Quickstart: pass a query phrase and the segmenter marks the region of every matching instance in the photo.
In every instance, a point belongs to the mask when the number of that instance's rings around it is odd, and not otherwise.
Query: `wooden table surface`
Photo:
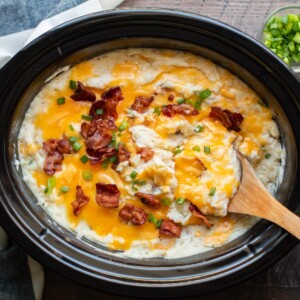
[[[257,37],[264,20],[274,10],[283,6],[300,4],[300,0],[231,0],[136,0],[125,0],[121,7],[139,7],[143,8],[150,7],[156,7],[178,9],[200,14],[211,17],[229,24],[255,37]],[[217,300],[221,299],[266,300],[300,300],[300,243],[294,250],[274,266],[253,278],[240,284],[222,291],[201,297],[194,297],[189,299]],[[120,297],[99,292],[79,285],[69,280],[46,269],[45,272],[46,280],[43,300],[101,300],[126,300],[130,298]]]

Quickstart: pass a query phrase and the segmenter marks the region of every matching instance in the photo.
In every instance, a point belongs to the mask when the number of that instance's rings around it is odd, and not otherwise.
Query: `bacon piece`
[[[137,151],[138,154],[140,154],[142,159],[146,162],[147,162],[151,160],[154,154],[154,152],[151,148],[145,147],[143,148],[139,148]]]
[[[71,146],[70,142],[67,138],[66,136],[62,136],[64,137],[60,140],[59,141],[57,146],[57,150],[62,154],[70,154],[71,152]]]
[[[224,127],[230,130],[234,130],[234,131],[238,132],[242,129],[239,127],[242,122],[244,118],[243,117],[240,113],[232,112],[226,109],[224,110],[219,107],[212,106],[211,108],[211,112],[209,113],[209,117],[210,117],[214,120],[220,121]]]
[[[169,117],[173,117],[176,113],[188,116],[194,115],[198,115],[199,113],[192,105],[185,103],[181,103],[183,104],[174,104],[166,105],[166,106],[162,108],[162,113],[167,116]]]
[[[57,171],[61,171],[62,169],[62,164],[63,156],[60,152],[56,151],[52,154],[49,154],[46,158],[45,160],[43,169],[47,175],[52,175]]]
[[[119,205],[120,192],[116,185],[114,184],[105,184],[97,183],[96,186],[97,195],[96,196],[96,200],[97,204],[103,207],[108,208],[117,208]]]
[[[159,236],[162,237],[166,236],[167,237],[180,237],[182,228],[181,227],[181,226],[173,221],[168,219],[164,219],[162,222],[162,223],[159,230]]]
[[[123,143],[120,143],[118,149],[118,163],[125,162],[123,161],[128,161],[130,158],[130,153],[127,149]]]
[[[189,209],[195,217],[199,218],[200,219],[204,222],[207,227],[212,227],[213,225],[213,223],[208,220],[202,213],[198,208],[198,207],[191,203],[189,205]]]
[[[116,109],[119,102],[120,101],[124,99],[121,88],[118,86],[111,88],[102,94],[102,96],[101,100],[94,102],[91,107],[90,110],[89,114],[95,118],[96,119],[112,119],[116,120],[118,116],[117,111]],[[102,109],[103,113],[99,115],[99,114],[96,113],[98,109]]]
[[[119,217],[124,220],[128,222],[130,222],[135,225],[141,225],[145,223],[147,219],[147,215],[143,209],[136,207],[133,205],[128,203],[127,202],[119,212]]]
[[[114,86],[116,87],[113,87],[104,92],[101,96],[102,100],[106,100],[114,98],[116,101],[120,101],[124,99],[121,88],[118,86]]]
[[[84,206],[89,202],[90,198],[84,194],[84,193],[80,185],[77,185],[76,188],[76,199],[71,204],[73,208],[73,214],[78,217],[80,214],[82,210],[83,206]]]
[[[138,111],[136,112],[142,113],[146,111],[148,107],[152,102],[154,99],[154,97],[153,96],[147,97],[141,96],[137,96],[139,97],[136,97],[134,102],[131,107],[132,109]]]
[[[87,149],[91,150],[96,153],[99,152],[99,153],[103,152],[104,148],[108,146],[111,143],[112,137],[110,134],[103,130],[99,129],[94,132],[93,135],[89,136],[88,137],[85,142]]]
[[[155,197],[154,195],[140,192],[138,192],[134,195],[136,196],[140,198],[141,198],[142,203],[143,203],[153,208],[160,208],[161,204],[160,205],[160,200]]]
[[[116,124],[115,124],[114,120],[110,119],[103,119],[105,120],[100,119],[98,120],[92,120],[92,122],[90,123],[85,122],[81,124],[81,134],[84,139],[86,139],[94,133],[97,129],[101,129],[116,130],[117,128]]]
[[[43,148],[48,154],[53,155],[56,150],[57,150],[58,144],[60,140],[58,139],[49,139],[45,142],[43,142]]]
[[[88,101],[93,102],[96,100],[96,96],[95,93],[86,87],[79,81],[77,81],[77,87],[73,94],[70,96],[73,100],[78,101]]]
[[[172,94],[171,93],[168,97],[168,101],[172,102],[174,99],[174,95]]]

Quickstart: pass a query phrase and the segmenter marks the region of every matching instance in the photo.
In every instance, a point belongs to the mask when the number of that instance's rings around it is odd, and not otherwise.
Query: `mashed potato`
[[[174,258],[196,254],[223,245],[247,231],[257,220],[251,217],[226,213],[228,204],[239,187],[241,173],[236,148],[249,159],[262,183],[274,194],[282,180],[286,152],[280,143],[280,134],[271,111],[251,89],[231,73],[208,60],[185,52],[166,50],[133,48],[110,52],[72,66],[46,83],[32,102],[27,112],[19,134],[19,156],[24,179],[38,200],[51,217],[63,226],[75,232],[79,237],[83,236],[120,252],[115,254],[139,258],[156,257]],[[70,97],[78,80],[100,100],[103,93],[112,87],[119,86],[125,99],[118,102],[117,109],[116,128],[110,131],[112,138],[109,148],[124,145],[131,156],[121,162],[117,147],[114,155],[103,159],[100,163],[90,165],[91,156],[86,153],[88,146],[87,140],[81,133],[81,124],[93,122],[90,116],[91,101],[75,101]],[[45,161],[48,154],[43,147],[43,142],[52,139],[63,139],[70,140],[72,151],[63,155],[61,169],[52,174],[45,174]],[[95,200],[98,193],[95,187],[97,183],[115,185],[120,193],[118,207],[110,208],[101,205]],[[243,116],[238,129],[229,128],[224,120],[212,117],[212,106]],[[119,216],[120,210],[127,202],[142,210],[146,219],[138,225]],[[76,216],[73,203],[76,198],[76,188],[79,184],[88,200]],[[181,232],[176,236],[163,234],[163,219],[173,222]],[[136,196],[137,192],[152,195],[160,204],[156,207],[149,205],[143,198]],[[138,97],[153,98],[140,110],[132,106]],[[187,110],[173,113],[167,110],[184,106],[195,113],[189,115]],[[145,148],[152,153],[146,160],[139,150]],[[105,111],[98,109],[99,118],[105,118]]]

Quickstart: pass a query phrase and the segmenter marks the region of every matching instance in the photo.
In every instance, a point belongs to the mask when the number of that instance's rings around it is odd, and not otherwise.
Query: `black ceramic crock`
[[[46,266],[84,285],[114,293],[144,298],[149,297],[175,297],[206,293],[232,285],[251,276],[274,263],[296,245],[297,240],[277,226],[262,220],[246,234],[224,246],[205,253],[182,259],[171,260],[157,259],[140,260],[118,257],[112,251],[76,236],[53,221],[37,203],[36,199],[23,182],[21,172],[15,165],[14,161],[17,157],[17,145],[18,133],[27,108],[49,75],[59,67],[71,64],[111,50],[130,47],[153,47],[186,50],[205,57],[226,68],[243,80],[267,102],[273,110],[282,135],[282,140],[287,152],[287,159],[283,183],[276,196],[281,201],[293,211],[298,212],[300,195],[298,158],[300,136],[298,95],[300,91],[300,85],[291,70],[267,49],[254,39],[227,25],[205,17],[183,12],[151,9],[143,10],[134,9],[98,13],[82,17],[64,24],[48,32],[33,42],[17,54],[0,72],[0,223],[15,241],[33,257]]]

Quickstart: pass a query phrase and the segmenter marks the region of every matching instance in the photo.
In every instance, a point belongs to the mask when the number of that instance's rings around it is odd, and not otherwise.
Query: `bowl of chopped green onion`
[[[300,6],[288,6],[276,10],[269,16],[263,26],[263,29],[260,35],[260,39],[262,43],[266,46],[272,51],[287,64],[296,72],[300,72]]]

